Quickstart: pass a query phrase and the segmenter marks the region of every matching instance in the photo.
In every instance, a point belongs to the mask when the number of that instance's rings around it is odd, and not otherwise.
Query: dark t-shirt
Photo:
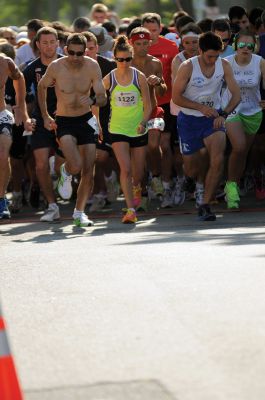
[[[38,83],[47,70],[47,66],[42,63],[40,58],[33,61],[24,69],[23,73],[25,78],[26,88],[26,99],[27,103],[34,102],[34,107],[33,112],[31,116],[37,119],[42,118],[40,109],[38,104],[37,93],[37,89]],[[47,109],[50,116],[54,117],[55,115],[57,104],[57,100],[54,87],[49,87],[47,90]],[[57,55],[58,59],[62,57],[61,55]]]
[[[10,78],[8,78],[5,85],[5,100],[6,104],[11,105],[11,106],[15,105],[15,90],[13,84],[13,80]]]
[[[97,61],[100,67],[102,75],[103,78],[114,69],[116,68],[116,62],[105,57],[98,55],[97,56]],[[103,129],[108,125],[110,112],[110,106],[109,97],[107,103],[104,107],[99,107],[99,117],[101,125]],[[91,95],[93,95],[94,94],[93,89]]]

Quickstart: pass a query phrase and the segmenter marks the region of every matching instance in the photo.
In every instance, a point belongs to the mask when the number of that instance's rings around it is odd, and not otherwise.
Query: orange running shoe
[[[135,211],[128,209],[122,219],[122,223],[127,224],[132,223],[136,223],[137,221],[137,219]]]
[[[138,207],[141,203],[142,195],[142,189],[140,184],[136,185],[138,186],[133,186],[133,203],[134,207]]]

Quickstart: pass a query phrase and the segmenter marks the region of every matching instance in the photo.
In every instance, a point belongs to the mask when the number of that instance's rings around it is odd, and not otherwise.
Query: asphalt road
[[[265,367],[265,298],[264,294],[265,270],[265,217],[263,204],[250,208],[246,201],[244,212],[227,214],[222,206],[218,207],[217,222],[206,223],[198,222],[193,207],[164,211],[153,211],[143,216],[135,226],[125,226],[120,223],[119,213],[114,210],[96,215],[94,227],[85,229],[75,228],[71,225],[69,208],[65,208],[63,222],[56,224],[42,224],[38,222],[39,217],[31,213],[18,216],[9,223],[0,225],[1,264],[0,269],[1,302],[8,328],[9,336],[20,380],[27,400],[236,400],[263,400],[265,391],[264,371]]]

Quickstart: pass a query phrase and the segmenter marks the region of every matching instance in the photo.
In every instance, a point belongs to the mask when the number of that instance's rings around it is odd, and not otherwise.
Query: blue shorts
[[[209,118],[204,116],[200,117],[189,115],[187,115],[182,112],[180,112],[177,119],[177,125],[179,137],[180,146],[180,150],[183,155],[190,155],[195,153],[206,146],[204,144],[204,139],[209,136],[213,134],[214,132],[221,131],[225,132],[225,128],[223,127],[216,129],[213,126],[214,118]]]

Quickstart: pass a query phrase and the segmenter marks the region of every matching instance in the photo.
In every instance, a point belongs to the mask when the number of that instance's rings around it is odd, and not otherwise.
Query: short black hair
[[[248,16],[250,22],[254,27],[257,19],[257,18],[261,17],[262,13],[263,13],[264,9],[260,7],[255,7],[249,11],[249,15]]]
[[[230,7],[228,12],[229,20],[231,21],[235,18],[241,19],[245,14],[248,17],[247,11],[243,7],[239,6],[233,6],[231,7]]]
[[[209,31],[202,34],[201,35],[199,39],[199,47],[203,53],[209,50],[220,51],[222,51],[224,46],[223,47],[223,43],[221,37],[212,32]]]
[[[45,26],[44,22],[42,20],[38,19],[32,19],[28,21],[26,25],[28,30],[30,31],[34,31],[36,32],[41,28]]]
[[[71,43],[72,44],[82,45],[84,46],[84,50],[86,49],[87,41],[86,37],[80,33],[73,33],[68,36],[66,43],[67,49]]]
[[[178,32],[180,32],[181,29],[186,25],[191,22],[195,22],[193,18],[192,17],[188,15],[183,15],[185,16],[179,17],[176,21],[175,26]]]
[[[212,22],[211,30],[214,32],[215,31],[226,32],[226,31],[230,32],[231,30],[230,25],[227,19],[223,18],[219,18],[221,19],[217,19]]]
[[[108,31],[106,32],[110,32],[115,33],[117,29],[115,24],[111,21],[107,21],[103,23],[102,26],[103,27]]]
[[[204,33],[207,32],[211,31],[212,24],[213,20],[210,18],[203,18],[205,19],[200,20],[197,24]]]
[[[73,22],[73,29],[75,30],[77,29],[81,31],[87,31],[91,26],[90,20],[86,17],[77,17]]]
[[[131,32],[134,28],[142,26],[142,22],[141,19],[137,18],[133,20],[127,27],[127,31],[126,33],[129,38]]]

